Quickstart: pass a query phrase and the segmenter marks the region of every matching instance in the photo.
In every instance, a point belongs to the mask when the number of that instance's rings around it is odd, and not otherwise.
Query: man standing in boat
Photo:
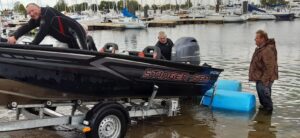
[[[96,50],[95,47],[91,48],[90,49],[87,45],[87,38],[86,33],[83,27],[75,20],[50,7],[41,7],[34,3],[31,3],[26,6],[27,15],[28,14],[31,18],[28,23],[21,27],[17,29],[15,33],[14,33],[9,37],[8,38],[8,43],[11,44],[15,44],[17,39],[28,32],[37,27],[39,27],[39,31],[36,36],[32,42],[33,45],[37,45],[48,35],[52,36],[53,37],[59,41],[68,44],[69,48],[78,49],[92,50]]]
[[[171,54],[173,45],[174,45],[171,39],[167,38],[167,34],[166,36],[165,32],[161,31],[160,33],[159,31],[158,40],[158,41],[155,46],[160,48],[162,56],[162,58],[167,60],[171,60]]]
[[[251,81],[255,81],[260,104],[261,104],[260,109],[267,111],[271,113],[273,109],[273,105],[271,97],[271,88],[274,81],[278,79],[278,71],[277,56],[277,52],[276,48],[275,41],[274,39],[269,39],[267,33],[262,30],[258,30],[256,33],[255,41],[257,46],[254,53],[250,64],[249,73],[249,80]]]

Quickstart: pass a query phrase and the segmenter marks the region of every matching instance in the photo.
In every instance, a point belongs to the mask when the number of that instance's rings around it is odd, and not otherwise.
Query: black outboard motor
[[[191,64],[195,65],[199,65],[200,63],[200,49],[196,39],[192,37],[180,37],[175,43],[172,49],[172,52],[171,61],[176,62]]]

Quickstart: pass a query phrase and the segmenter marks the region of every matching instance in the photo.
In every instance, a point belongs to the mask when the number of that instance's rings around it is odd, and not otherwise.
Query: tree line
[[[95,4],[88,4],[87,2],[83,2],[81,3],[68,6],[68,4],[64,1],[66,0],[58,0],[58,2],[52,7],[59,11],[74,12],[79,12],[87,10],[91,10],[95,12],[99,10],[102,11],[112,10],[110,9],[121,11],[123,8],[123,0],[117,1],[118,2],[110,1],[101,1],[99,5]],[[155,10],[159,9],[164,10],[175,9],[186,9],[193,6],[192,5],[191,0],[186,0],[185,4],[177,5],[170,4],[160,5],[160,6],[155,4],[151,5],[146,4],[144,7],[135,0],[128,0],[126,4],[128,9],[130,12],[134,12],[138,10],[151,9]],[[14,11],[26,14],[26,10],[24,5],[20,2],[16,2],[14,5]]]
[[[87,2],[83,2],[79,4],[76,4],[68,6],[65,0],[58,0],[58,1],[54,6],[53,8],[57,9],[58,11],[75,12],[79,12],[87,10],[91,10],[95,12],[99,10],[102,11],[107,11],[112,9],[115,10],[121,11],[123,8],[123,0],[120,0],[116,2],[112,1],[101,1],[100,5],[94,4],[88,4]],[[162,10],[160,11],[167,10],[172,10],[187,9],[193,6],[193,5],[190,0],[186,0],[184,4],[178,5],[180,4],[170,4],[158,5],[154,4],[150,6],[150,5],[146,4],[145,6],[140,5],[136,0],[127,0],[127,7],[130,12],[135,13],[135,11],[142,10],[147,10],[152,9],[156,11],[157,10]],[[260,0],[261,4],[261,6],[265,6],[280,5],[288,4],[288,2],[284,0]],[[22,14],[26,14],[26,10],[24,5],[18,1],[14,5],[14,11],[19,13]]]

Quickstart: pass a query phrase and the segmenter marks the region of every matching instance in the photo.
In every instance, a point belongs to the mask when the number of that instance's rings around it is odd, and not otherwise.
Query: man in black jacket
[[[158,39],[159,39],[155,46],[159,47],[161,51],[162,57],[162,58],[167,60],[171,60],[171,54],[173,45],[174,45],[171,39],[167,38],[167,35],[162,31],[160,32],[159,33]]]
[[[28,14],[31,18],[28,23],[21,27],[13,34],[9,37],[8,38],[8,43],[11,44],[15,44],[17,39],[31,30],[37,27],[39,27],[39,31],[36,36],[34,40],[33,39],[32,44],[37,45],[45,38],[45,36],[49,35],[53,37],[59,41],[68,44],[69,48],[78,49],[92,50],[96,50],[95,47],[91,48],[88,48],[86,40],[87,38],[86,33],[84,29],[78,22],[73,19],[50,7],[40,7],[36,4],[35,3],[31,3],[26,6],[27,15]]]

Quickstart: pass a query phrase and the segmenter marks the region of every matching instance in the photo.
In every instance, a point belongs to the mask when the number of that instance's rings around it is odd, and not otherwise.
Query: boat
[[[16,44],[12,45],[5,43],[0,43],[0,105],[5,105],[9,102],[15,101],[19,103],[51,100],[55,101],[76,100],[96,100],[110,98],[145,98],[151,95],[153,86],[157,84],[158,88],[157,97],[172,97],[201,96],[214,85],[219,75],[223,70],[210,67],[211,66],[203,66],[181,63],[174,61],[170,61],[130,55],[116,54],[102,52],[61,48],[44,46]]]
[[[124,4],[124,7],[122,11],[123,17],[120,18],[115,20],[112,20],[112,23],[117,24],[119,24],[124,25],[125,29],[144,29],[148,27],[148,23],[146,23],[138,18],[138,17],[129,12],[127,8],[126,8]],[[124,2],[125,4],[125,0],[124,0]]]
[[[204,6],[195,6],[188,9],[189,12],[188,17],[191,18],[195,19],[196,18],[205,18],[206,12],[206,10]]]
[[[248,10],[249,14],[247,14],[247,19],[251,21],[262,20],[275,20],[276,18],[275,16],[269,13],[265,10],[259,8],[254,5],[248,4]]]
[[[276,20],[283,21],[289,21],[294,20],[295,16],[295,13],[291,13],[279,12],[275,12],[277,13],[272,13],[276,18]]]
[[[245,22],[246,19],[245,18],[243,15],[227,14],[228,13],[215,13],[213,14],[207,15],[206,18],[210,20],[221,21],[223,21],[225,23],[234,23],[241,22]]]
[[[274,15],[266,13],[253,12],[247,15],[249,21],[266,20],[275,20],[276,18]]]
[[[295,19],[295,13],[291,12],[290,8],[286,7],[286,5],[278,5],[280,6],[276,6],[273,11],[269,12],[276,17],[276,20],[281,21],[290,21]]]
[[[148,27],[148,24],[141,20],[137,18],[131,17],[124,17],[114,20],[112,20],[112,23],[123,25],[124,25],[125,29],[144,29]]]
[[[293,7],[290,9],[291,13],[294,13],[295,14],[295,18],[300,18],[300,8],[298,5],[297,7]]]

